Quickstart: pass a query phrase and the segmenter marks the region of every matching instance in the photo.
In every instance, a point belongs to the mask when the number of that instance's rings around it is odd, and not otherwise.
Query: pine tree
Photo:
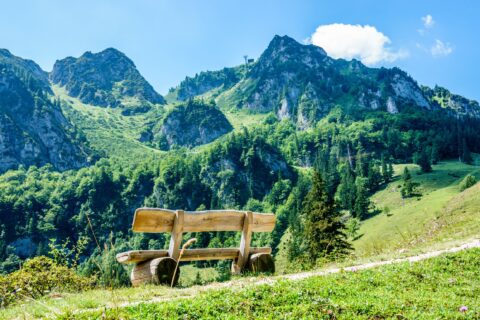
[[[439,153],[439,149],[438,142],[435,141],[432,146],[430,150],[430,160],[432,164],[437,164],[439,160],[440,156]]]
[[[418,155],[416,163],[421,167],[422,172],[427,173],[431,172],[432,170],[432,168],[430,162],[430,158],[424,148]]]
[[[327,256],[334,253],[339,254],[346,254],[351,248],[350,244],[346,241],[346,236],[342,230],[346,227],[341,220],[337,209],[332,199],[328,195],[324,181],[319,172],[315,170],[313,174],[313,184],[311,189],[304,200],[302,214],[304,218],[304,242],[306,251],[308,258],[312,263],[322,256]]]
[[[386,160],[384,155],[382,155],[381,160],[381,172],[384,183],[388,183],[390,180],[388,174],[388,169]]]
[[[367,174],[368,180],[368,188],[370,192],[376,191],[382,182],[383,178],[379,168],[378,164],[371,162],[368,168],[368,176]]]
[[[340,176],[341,180],[336,193],[340,205],[342,209],[348,210],[352,212],[354,207],[356,190],[354,173],[349,165],[349,163],[345,163],[342,168]]]
[[[387,172],[388,182],[392,181],[394,176],[394,172],[393,165],[390,161],[388,164]]]
[[[401,192],[402,198],[406,198],[411,197],[415,195],[418,184],[413,182],[412,179],[411,175],[407,167],[405,167],[404,172],[402,176],[403,184],[401,190]]]
[[[466,142],[465,137],[462,142],[462,148],[461,161],[467,164],[471,164],[473,163],[473,159],[470,151]]]
[[[353,213],[354,216],[360,219],[363,219],[367,217],[369,213],[370,201],[368,198],[368,180],[365,178],[357,177],[355,182],[356,188],[356,195],[354,208]]]

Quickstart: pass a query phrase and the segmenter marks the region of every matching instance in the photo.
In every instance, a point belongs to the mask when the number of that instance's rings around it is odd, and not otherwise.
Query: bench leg
[[[133,286],[138,286],[144,284],[150,284],[148,283],[166,285],[170,286],[173,276],[176,265],[176,261],[174,259],[166,257],[149,260],[141,263],[136,264],[132,271],[130,278]],[[176,285],[178,281],[180,270],[177,270],[175,277],[174,285]]]
[[[247,270],[254,273],[274,273],[275,271],[275,266],[273,258],[271,254],[263,253],[256,253],[258,254],[254,254],[250,255],[247,265]]]

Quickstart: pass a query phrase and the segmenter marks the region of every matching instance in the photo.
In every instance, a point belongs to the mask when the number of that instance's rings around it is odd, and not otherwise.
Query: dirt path
[[[295,281],[315,276],[322,276],[343,271],[354,271],[368,269],[391,264],[406,262],[415,262],[438,256],[447,253],[451,253],[474,248],[480,247],[480,239],[478,239],[459,246],[441,250],[433,251],[409,257],[361,264],[347,267],[337,268],[333,268],[317,271],[312,271],[299,273],[260,278],[258,277],[243,278],[221,283],[214,283],[202,286],[182,289],[176,289],[184,291],[180,297],[159,297],[144,301],[131,302],[118,305],[115,307],[121,307],[132,306],[144,303],[155,303],[177,299],[191,298],[197,294],[203,292],[213,289],[227,288],[235,290],[241,289],[248,286],[254,285],[273,284],[278,280],[286,279]]]

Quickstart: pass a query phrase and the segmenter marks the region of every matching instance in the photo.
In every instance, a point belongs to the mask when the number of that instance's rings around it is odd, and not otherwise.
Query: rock
[[[154,129],[154,139],[162,150],[167,150],[175,146],[192,147],[208,143],[231,131],[233,128],[224,115],[218,108],[200,101],[188,101],[188,102],[178,106],[165,116],[159,128]]]

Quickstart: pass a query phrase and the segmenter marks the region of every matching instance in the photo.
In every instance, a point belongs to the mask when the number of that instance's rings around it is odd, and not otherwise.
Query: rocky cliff
[[[6,50],[0,50],[0,155],[0,172],[16,167],[21,164],[26,166],[35,165],[40,166],[49,163],[59,170],[63,170],[82,167],[88,163],[85,145],[78,137],[74,128],[65,118],[58,104],[51,100],[51,90],[49,86],[47,74],[34,62],[14,56]]]
[[[208,143],[229,132],[233,129],[223,113],[215,106],[202,101],[190,100],[189,101],[177,106],[166,115],[160,125],[153,129],[153,139],[160,149],[167,150],[175,146],[192,147]]]

